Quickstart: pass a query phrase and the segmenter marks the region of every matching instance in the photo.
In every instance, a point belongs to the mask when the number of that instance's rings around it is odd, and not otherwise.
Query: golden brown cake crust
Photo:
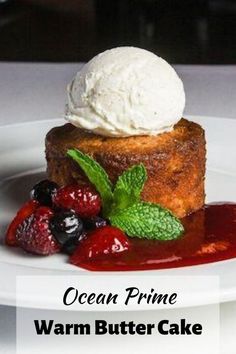
[[[63,185],[75,182],[88,182],[86,177],[77,164],[70,159],[66,157],[66,151],[70,148],[77,148],[91,156],[102,165],[108,174],[112,182],[115,182],[120,174],[129,167],[135,164],[142,162],[146,167],[148,174],[148,179],[144,188],[142,195],[143,200],[158,203],[168,208],[178,217],[183,217],[199,209],[203,206],[205,197],[204,186],[206,151],[204,130],[197,124],[189,121],[185,119],[181,119],[171,132],[161,134],[157,136],[136,136],[125,138],[113,138],[100,136],[77,128],[70,124],[54,128],[46,135],[46,149],[47,169],[49,177],[60,185]]]

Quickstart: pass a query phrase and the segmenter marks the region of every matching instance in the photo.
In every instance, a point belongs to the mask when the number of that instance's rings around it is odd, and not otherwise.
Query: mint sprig
[[[133,166],[127,170],[119,177],[114,188],[105,170],[93,159],[89,156],[76,149],[70,149],[67,153],[72,159],[76,161],[100,194],[103,205],[103,216],[109,219],[111,225],[118,227],[124,231],[131,237],[165,240],[170,240],[175,239],[183,233],[184,229],[182,224],[179,219],[174,216],[169,210],[164,208],[157,204],[147,203],[140,200],[140,196],[147,178],[147,173],[143,164]]]
[[[179,220],[168,210],[164,208],[157,204],[150,203],[144,202],[139,202],[126,209],[121,210],[120,212],[110,217],[110,221],[112,225],[118,227],[127,233],[128,236],[133,237],[137,237],[142,238],[163,240],[163,241],[175,239],[179,237],[184,231],[183,226]]]

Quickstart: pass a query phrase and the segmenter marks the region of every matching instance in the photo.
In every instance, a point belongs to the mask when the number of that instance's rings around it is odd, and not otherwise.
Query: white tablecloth
[[[72,78],[75,73],[81,66],[81,64],[58,64],[0,63],[0,125],[9,124],[34,120],[49,119],[62,116],[66,99],[65,89],[67,84]],[[191,66],[176,65],[176,69],[183,81],[185,86],[187,102],[185,112],[185,117],[189,114],[214,116],[236,118],[236,66]],[[15,354],[15,312],[14,308],[0,306],[0,354]],[[230,313],[232,310],[232,305],[236,311],[236,305],[228,304],[224,306],[224,313]],[[226,328],[230,328],[230,322],[236,319],[227,317],[229,322]]]

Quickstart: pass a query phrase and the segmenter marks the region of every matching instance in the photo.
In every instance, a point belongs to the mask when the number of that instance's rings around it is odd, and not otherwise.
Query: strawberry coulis
[[[104,255],[100,257],[84,261],[76,265],[88,270],[97,271],[122,271],[145,270],[163,269],[190,266],[220,261],[230,259],[236,257],[236,204],[230,203],[216,203],[207,205],[202,209],[188,216],[182,220],[185,228],[185,232],[179,239],[171,241],[154,241],[135,238],[130,238],[131,247],[125,252],[116,256]]]

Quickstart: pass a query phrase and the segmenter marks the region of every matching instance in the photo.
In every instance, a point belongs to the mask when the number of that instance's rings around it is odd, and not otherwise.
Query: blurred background
[[[139,46],[150,50],[163,57],[171,63],[192,64],[227,64],[236,63],[236,0],[231,0],[0,0],[0,61],[38,61],[63,62],[86,61],[105,49],[123,45],[130,45]]]

